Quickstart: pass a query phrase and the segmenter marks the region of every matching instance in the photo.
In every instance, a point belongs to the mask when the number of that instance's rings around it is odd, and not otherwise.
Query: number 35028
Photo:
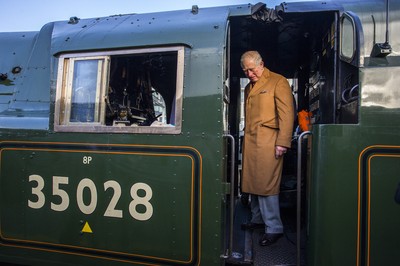
[[[139,182],[132,185],[130,190],[131,200],[129,206],[129,212],[132,217],[137,220],[144,221],[149,220],[153,214],[153,207],[150,201],[152,197],[152,190],[150,186],[144,183]],[[84,178],[78,183],[76,194],[76,201],[79,208],[82,213],[89,215],[93,213],[97,206],[97,200],[98,196],[95,183],[90,178]],[[70,178],[61,176],[53,176],[52,181],[52,195],[61,198],[57,203],[51,202],[50,209],[61,212],[66,210],[70,204],[70,198],[66,190],[61,187],[67,186]],[[111,180],[104,182],[104,191],[111,189],[113,190],[113,194],[104,214],[104,216],[108,217],[123,218],[123,210],[117,209],[116,207],[121,196],[122,192],[120,184],[116,181]],[[44,179],[39,175],[34,174],[29,176],[29,182],[36,182],[36,186],[32,187],[31,194],[36,196],[36,200],[28,200],[28,207],[35,209],[40,209],[45,205],[46,197],[43,191],[45,184]],[[83,194],[85,189],[88,189],[90,193],[90,201],[85,203],[83,199]],[[144,191],[144,196],[140,196],[137,192],[140,190]],[[145,208],[140,208],[141,212],[137,211],[137,206],[141,205]]]

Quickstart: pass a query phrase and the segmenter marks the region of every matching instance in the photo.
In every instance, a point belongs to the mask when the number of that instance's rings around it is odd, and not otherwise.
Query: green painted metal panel
[[[308,240],[309,246],[308,257],[308,265],[324,265],[327,261],[334,265],[354,265],[356,261],[357,225],[357,176],[359,147],[357,142],[358,126],[330,125],[314,125],[312,133],[311,155],[310,159],[311,165],[308,184],[309,188],[308,208]]]
[[[397,130],[393,127],[375,126],[377,123],[369,121],[374,126],[346,125],[314,125],[313,130],[310,159],[311,165],[308,186],[308,224],[308,256],[309,265],[323,265],[328,261],[335,265],[367,265],[367,260],[373,265],[380,265],[398,260],[398,254],[395,250],[400,236],[396,227],[400,218],[394,198],[399,180],[398,175],[398,166],[399,148],[397,144]]]
[[[360,157],[360,191],[359,200],[360,204],[359,215],[360,220],[358,249],[360,257],[360,265],[389,265],[400,259],[400,255],[398,251],[398,244],[400,236],[398,229],[398,225],[400,222],[399,201],[396,202],[396,193],[398,193],[399,177],[400,163],[399,165],[400,151],[400,147],[392,145],[377,145],[366,148]]]
[[[4,143],[1,154],[1,170],[1,237],[4,242],[17,246],[31,245],[46,250],[63,253],[67,252],[101,257],[110,256],[118,260],[134,261],[139,260],[185,264],[191,264],[199,259],[201,211],[201,189],[202,184],[201,157],[195,149],[189,147],[106,145],[95,145],[89,146],[81,145],[38,143]]]
[[[192,12],[192,10],[183,10],[143,14],[129,14],[110,17],[87,19],[81,19],[76,23],[68,23],[68,21],[55,22],[52,42],[52,54],[63,52],[80,50],[110,48],[134,47],[147,46],[179,44],[185,44],[194,48],[214,47],[219,46],[226,33],[226,24],[232,9],[236,16],[241,15],[249,15],[251,12],[251,5],[241,5],[237,6],[230,6],[211,8],[200,8],[198,12]]]

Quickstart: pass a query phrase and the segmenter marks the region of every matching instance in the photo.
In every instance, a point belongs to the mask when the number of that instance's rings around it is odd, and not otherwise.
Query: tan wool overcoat
[[[265,67],[262,75],[257,82],[253,84],[249,83],[245,89],[245,123],[243,149],[242,192],[264,196],[271,195],[275,195],[279,193],[283,162],[283,157],[275,159],[275,146],[278,145],[290,148],[292,135],[294,119],[294,102],[292,93],[287,79],[280,75],[270,71]]]

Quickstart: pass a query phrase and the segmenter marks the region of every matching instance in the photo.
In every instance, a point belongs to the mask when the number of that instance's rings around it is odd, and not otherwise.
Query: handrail
[[[233,235],[234,205],[234,189],[235,191],[234,183],[234,179],[235,159],[235,140],[233,136],[229,134],[225,134],[224,137],[230,138],[231,142],[231,163],[230,176],[231,180],[230,181],[231,185],[230,190],[230,223],[229,240],[228,257],[232,256],[233,246]]]
[[[297,266],[301,266],[301,212],[301,174],[302,170],[301,166],[302,158],[302,140],[304,136],[312,134],[310,131],[305,131],[299,135],[298,140],[297,161],[297,215],[296,219],[297,235],[297,240],[296,244],[297,248]]]

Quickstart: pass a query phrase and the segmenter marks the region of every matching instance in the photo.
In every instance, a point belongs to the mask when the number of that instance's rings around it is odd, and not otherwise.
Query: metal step
[[[226,261],[228,265],[243,265],[266,266],[295,266],[297,262],[296,233],[296,210],[293,208],[281,208],[281,216],[284,227],[284,237],[280,238],[277,242],[270,246],[263,247],[258,244],[259,238],[263,235],[264,231],[263,229],[250,230],[241,230],[241,224],[246,222],[249,220],[251,215],[249,206],[244,205],[239,199],[235,204],[234,231],[234,238],[232,254]],[[305,266],[305,232],[301,232],[302,236],[301,251],[301,266]]]

